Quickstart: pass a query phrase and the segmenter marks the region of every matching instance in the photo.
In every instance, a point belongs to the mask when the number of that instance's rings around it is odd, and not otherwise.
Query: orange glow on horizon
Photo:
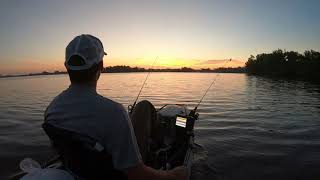
[[[159,57],[157,61],[152,68],[164,69],[165,68],[178,68],[187,67],[196,69],[207,68],[213,69],[221,67],[226,64],[225,67],[244,67],[245,62],[237,60],[234,60],[225,64],[227,60],[188,60],[180,58],[164,57]],[[0,74],[4,75],[9,74],[21,74],[36,73],[46,71],[50,72],[57,71],[66,71],[64,65],[64,61],[60,60],[46,60],[48,61],[41,60],[43,61],[24,61],[20,63],[7,63],[3,64],[0,68]],[[104,67],[114,66],[121,65],[129,66],[133,67],[150,68],[155,60],[155,58],[139,58],[132,60],[108,59],[106,56],[104,59]]]
[[[3,64],[0,68],[0,74],[4,75],[11,74],[20,74],[37,73],[45,71],[51,72],[58,71],[66,71],[63,58],[57,58],[58,60],[54,59],[38,60],[25,60],[21,62],[9,63]],[[203,60],[189,59],[179,58],[164,56],[159,56],[157,61],[152,68],[164,69],[165,68],[172,68],[170,69],[178,68],[187,67],[196,69],[207,68],[213,69],[221,67],[225,64],[226,60]],[[133,67],[150,68],[155,60],[155,57],[147,57],[132,59],[126,59],[110,57],[106,56],[104,59],[104,67],[123,65]],[[244,66],[245,62],[238,60],[234,60],[224,65],[227,67],[235,67]]]

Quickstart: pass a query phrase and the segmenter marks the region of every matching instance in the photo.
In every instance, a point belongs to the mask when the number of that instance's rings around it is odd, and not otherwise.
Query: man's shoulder
[[[53,98],[51,102],[48,104],[47,109],[51,107],[60,102],[62,102],[66,100],[66,98],[64,97],[66,93],[66,90],[65,90],[61,92]]]
[[[127,119],[127,112],[123,105],[108,98],[100,95],[99,94],[97,98],[98,100],[97,104],[99,104],[99,107],[102,108],[103,111],[107,111],[112,114],[109,115],[120,117],[118,116],[122,116],[122,118]]]
[[[117,109],[122,110],[124,109],[122,105],[120,103],[113,101],[113,100],[98,94],[97,93],[97,97],[98,103],[109,108],[113,108]]]

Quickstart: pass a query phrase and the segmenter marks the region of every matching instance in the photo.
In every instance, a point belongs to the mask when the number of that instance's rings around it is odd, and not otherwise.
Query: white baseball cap
[[[83,34],[76,37],[70,42],[66,48],[65,59],[65,67],[69,70],[85,70],[91,68],[94,64],[98,64],[103,60],[103,56],[108,54],[104,52],[103,43],[97,38],[91,35],[87,34]],[[81,57],[84,61],[76,65],[70,62],[70,58],[74,55],[77,55]]]

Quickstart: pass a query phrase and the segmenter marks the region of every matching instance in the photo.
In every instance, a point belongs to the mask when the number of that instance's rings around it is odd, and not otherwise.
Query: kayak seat
[[[50,139],[53,146],[60,156],[64,167],[68,170],[78,179],[92,180],[105,179],[118,179],[116,180],[128,179],[124,172],[114,169],[111,155],[107,153],[103,147],[95,140],[87,135],[81,134],[54,126],[48,123],[44,123],[42,126],[44,130]]]

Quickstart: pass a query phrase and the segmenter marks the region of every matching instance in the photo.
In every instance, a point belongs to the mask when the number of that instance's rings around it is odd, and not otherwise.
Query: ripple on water
[[[200,119],[196,123],[196,142],[204,146],[206,152],[197,167],[197,175],[193,179],[314,179],[319,178],[320,156],[320,87],[309,83],[290,81],[280,81],[240,74],[221,74],[199,107]],[[52,99],[69,85],[68,78],[65,74],[58,76],[41,76],[0,79],[0,162],[7,164],[7,170],[1,170],[0,174],[7,174],[16,169],[18,161],[25,157],[32,157],[43,161],[50,153],[49,142],[41,128],[44,110]],[[191,109],[195,106],[216,74],[212,73],[152,73],[149,78],[139,100],[145,99],[149,100],[157,107],[167,104],[187,104]],[[138,73],[120,74],[102,74],[97,90],[103,95],[121,103],[125,106],[133,103],[145,78],[146,73]]]

